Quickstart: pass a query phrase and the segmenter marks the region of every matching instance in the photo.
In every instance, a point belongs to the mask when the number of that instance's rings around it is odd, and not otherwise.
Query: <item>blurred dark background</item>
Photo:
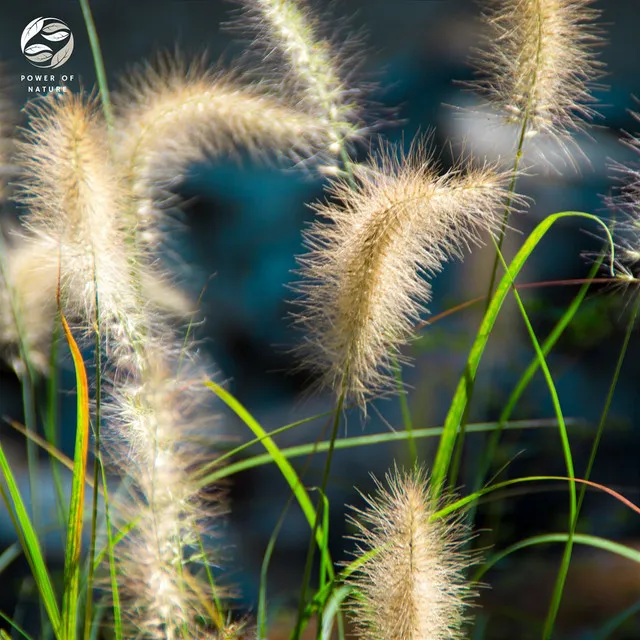
[[[183,259],[191,267],[184,285],[195,298],[202,292],[202,321],[196,332],[229,388],[268,430],[332,408],[330,395],[303,396],[313,378],[292,372],[295,363],[288,351],[298,338],[286,318],[296,254],[301,253],[301,231],[313,216],[307,204],[323,198],[323,179],[294,170],[221,160],[193,167],[180,193],[189,204],[184,208],[184,234],[177,240]],[[492,154],[482,122],[470,109],[475,98],[453,81],[471,79],[468,56],[479,38],[478,5],[466,0],[341,0],[332,5],[316,0],[309,3],[345,34],[364,31],[362,65],[355,78],[377,86],[371,92],[372,112],[384,115],[376,127],[384,137],[408,145],[416,133],[435,129],[434,143],[448,160],[447,142]],[[607,91],[598,91],[602,116],[590,139],[581,140],[590,164],[527,176],[518,185],[533,201],[528,212],[514,217],[505,252],[510,256],[543,217],[559,210],[579,210],[606,214],[602,199],[612,186],[607,160],[629,161],[634,155],[617,141],[622,130],[635,131],[633,94],[640,93],[640,5],[634,0],[598,1],[607,34],[601,57],[608,65]],[[183,51],[196,54],[206,49],[212,59],[231,65],[246,47],[221,26],[238,7],[222,1],[104,0],[91,2],[111,86],[127,73],[128,66],[178,44]],[[565,416],[573,420],[570,432],[577,475],[582,476],[621,345],[634,293],[596,287],[549,359]],[[625,610],[629,617],[611,637],[640,639],[640,626],[632,608],[640,609],[640,574],[634,565],[586,548],[577,549],[559,620],[557,638],[597,638]],[[477,623],[487,638],[538,638],[563,548],[543,546],[516,553],[489,572]],[[240,587],[239,610],[254,611],[262,553],[290,495],[276,468],[264,467],[235,476],[231,490],[231,514],[224,535],[227,579]],[[441,425],[481,317],[482,303],[434,323],[408,351],[417,358],[413,368],[405,372],[415,427]],[[93,88],[96,76],[79,4],[69,0],[19,2],[10,0],[0,7],[0,54],[18,108],[31,97],[20,75],[38,72],[20,54],[20,33],[37,16],[56,16],[68,24],[76,37],[73,56],[58,73],[74,74],[69,89]],[[632,337],[592,477],[638,503],[640,483],[637,397],[640,349],[636,331]],[[499,549],[530,535],[566,530],[568,500],[565,486],[542,485],[482,506],[477,523],[494,531],[480,534],[479,543]],[[517,310],[511,302],[505,307],[481,366],[470,421],[494,421],[534,352]],[[394,460],[408,462],[406,444],[354,448],[335,455],[330,484],[334,557],[345,559],[345,504],[362,504],[353,487],[371,490],[370,471],[381,477]],[[581,254],[601,249],[596,228],[574,220],[557,225],[536,251],[521,275],[522,283],[586,277],[591,265]],[[284,616],[295,607],[308,537],[307,524],[293,505],[280,533],[270,571],[269,599],[273,616]],[[513,461],[500,477],[566,473],[557,428],[508,432],[499,451],[501,462]],[[486,292],[494,252],[486,247],[449,266],[433,282],[432,316]],[[607,495],[588,492],[579,530],[640,546],[638,518]],[[546,336],[578,290],[574,285],[528,289],[523,295],[539,338]],[[374,402],[365,423],[357,411],[349,411],[344,423],[349,436],[403,428],[397,398]],[[554,416],[545,382],[539,374],[517,407],[514,419],[546,419]],[[1,415],[21,417],[20,389],[12,371],[3,365],[0,381]],[[23,606],[17,562],[0,582],[0,609],[10,616]],[[460,485],[470,487],[478,467],[484,436],[467,437]],[[286,433],[278,440],[285,446],[326,438],[326,424],[319,420]],[[294,462],[309,486],[319,483],[323,457]],[[25,469],[23,447],[7,425],[0,431],[18,469]],[[240,441],[249,438],[246,428],[225,414],[225,429]],[[5,513],[0,514],[0,545],[14,541],[10,522]],[[418,448],[427,467],[431,463],[436,443],[421,440]],[[66,453],[73,449],[72,418],[63,434]],[[58,535],[47,545],[53,557],[60,551]],[[74,398],[68,398],[62,416],[72,416]],[[62,372],[63,385],[73,386],[70,368]],[[4,220],[16,215],[9,207]],[[490,141],[500,147],[499,135]]]

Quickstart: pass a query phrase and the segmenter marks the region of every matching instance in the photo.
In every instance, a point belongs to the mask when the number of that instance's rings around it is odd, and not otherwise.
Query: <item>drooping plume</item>
[[[564,145],[572,132],[583,128],[594,116],[593,83],[603,75],[603,64],[597,58],[597,48],[602,42],[595,22],[600,12],[592,8],[593,0],[491,0],[484,4],[485,44],[474,60],[479,78],[470,85],[477,90],[509,120],[524,128],[524,135],[528,137],[546,133]]]
[[[119,177],[111,161],[106,130],[96,103],[81,96],[69,93],[33,103],[30,107],[30,127],[18,145],[18,162],[24,172],[17,200],[28,208],[25,223],[30,233],[47,247],[47,255],[54,254],[59,267],[65,313],[71,317],[80,318],[90,327],[98,319],[104,331],[114,331],[118,340],[137,333],[141,304],[132,280],[130,255],[122,223],[126,200]],[[57,264],[51,267],[55,274],[59,270]]]
[[[216,444],[212,393],[203,385],[204,370],[193,353],[166,343],[157,345],[147,352],[148,362],[144,369],[130,370],[112,392],[106,412],[110,428],[105,436],[112,466],[124,475],[131,494],[118,503],[118,522],[135,525],[117,546],[114,553],[119,576],[118,583],[128,637],[173,640],[205,637],[198,627],[199,621],[220,619],[214,608],[214,595],[203,568],[209,561],[202,553],[201,544],[204,536],[210,536],[224,508],[220,496],[211,493],[205,498],[194,476],[194,470],[203,464]],[[219,598],[225,594],[218,590],[215,596]]]
[[[375,550],[347,581],[358,591],[351,604],[351,616],[364,640],[449,640],[463,638],[461,628],[464,621],[464,610],[474,593],[465,578],[465,571],[475,559],[473,554],[461,550],[469,537],[468,531],[456,517],[433,520],[435,511],[426,476],[422,471],[402,472],[395,469],[386,476],[387,489],[377,482],[377,494],[365,497],[366,505],[363,510],[355,509],[351,520],[356,528],[356,556],[361,557]]]
[[[241,0],[246,7],[248,20],[242,22],[242,28],[248,21],[256,26],[257,35],[255,44],[271,53],[277,52],[286,69],[284,75],[280,67],[276,67],[283,84],[301,102],[301,106],[314,115],[322,122],[329,136],[329,150],[337,154],[350,140],[360,136],[360,125],[359,120],[361,108],[358,99],[358,89],[349,87],[343,73],[346,62],[335,52],[331,43],[322,37],[319,19],[312,13],[305,0]]]
[[[302,294],[297,321],[307,333],[301,351],[306,364],[322,374],[324,383],[363,405],[368,397],[393,385],[392,362],[411,335],[430,298],[430,287],[424,276],[434,275],[452,255],[460,256],[463,247],[479,242],[481,232],[495,228],[504,205],[508,176],[487,165],[457,167],[440,176],[433,158],[418,144],[407,155],[397,158],[394,149],[385,150],[367,164],[355,168],[356,187],[338,180],[329,188],[334,200],[315,207],[319,218],[306,234],[307,254],[299,258],[302,281],[294,287]]]
[[[258,86],[244,86],[229,75],[207,69],[201,60],[188,65],[178,58],[161,57],[157,63],[132,72],[117,99],[118,159],[125,169],[131,191],[135,197],[140,240],[152,246],[160,239],[163,220],[156,201],[169,197],[169,193],[183,177],[190,164],[218,155],[246,151],[254,155],[286,155],[297,159],[311,154],[326,133],[317,119],[287,106],[275,96],[262,91]]]

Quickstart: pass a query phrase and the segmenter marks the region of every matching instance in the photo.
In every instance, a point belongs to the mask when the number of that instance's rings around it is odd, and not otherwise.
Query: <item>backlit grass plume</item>
[[[122,226],[126,197],[118,174],[111,161],[106,129],[96,102],[78,95],[69,93],[34,102],[30,107],[30,128],[24,131],[23,139],[18,143],[18,161],[23,173],[17,200],[28,208],[25,223],[29,231],[47,248],[43,255],[54,260],[49,269],[57,274],[59,268],[65,313],[72,317],[81,318],[90,327],[98,319],[104,330],[117,331],[119,339],[136,331],[133,327],[139,320],[133,312],[141,307],[131,275],[131,258]],[[95,304],[99,297],[99,310]]]
[[[464,610],[474,593],[465,579],[464,572],[474,560],[474,554],[463,552],[462,548],[469,538],[468,531],[456,517],[432,520],[435,510],[425,474],[419,470],[404,472],[395,469],[386,476],[387,488],[377,482],[377,494],[365,497],[366,505],[363,510],[355,509],[351,520],[357,530],[355,537],[358,559],[375,550],[347,580],[357,590],[351,603],[351,615],[362,637],[367,640],[449,640],[463,637],[461,630],[464,619]]]
[[[305,0],[242,0],[257,31],[256,45],[263,47],[271,54],[277,51],[287,73],[278,65],[277,74],[284,79],[282,85],[301,101],[301,106],[320,120],[326,129],[330,140],[329,150],[338,154],[348,141],[359,136],[359,126],[358,122],[360,109],[357,98],[358,91],[349,87],[343,77],[345,62],[333,50],[332,44],[322,37],[319,21],[308,6]],[[242,22],[242,29],[246,28],[246,21]]]
[[[409,340],[430,296],[430,287],[425,277],[435,274],[452,255],[461,256],[463,247],[479,242],[481,233],[496,228],[504,205],[508,174],[497,172],[493,166],[462,163],[441,175],[435,162],[421,144],[414,144],[408,155],[397,155],[393,148],[384,150],[367,164],[355,167],[356,187],[342,181],[335,181],[329,190],[334,199],[315,207],[319,217],[306,234],[307,254],[298,258],[302,281],[294,287],[302,294],[296,319],[306,332],[306,339],[300,350],[306,365],[320,372],[324,383],[363,405],[368,397],[393,385],[392,364],[402,345]]]
[[[108,408],[109,428],[106,436],[113,466],[124,475],[131,494],[119,504],[119,522],[135,525],[115,549],[123,611],[129,637],[152,638],[167,640],[205,637],[198,627],[199,621],[214,621],[222,615],[214,609],[214,595],[204,567],[208,563],[201,546],[204,537],[210,535],[223,507],[219,496],[211,493],[205,498],[194,477],[194,470],[203,464],[215,445],[215,415],[211,406],[212,393],[203,385],[204,372],[195,356],[182,348],[159,344],[149,352],[147,366],[139,371],[130,370],[112,392]],[[218,589],[215,597],[225,595]]]
[[[237,154],[243,151],[259,156],[290,156],[296,159],[309,156],[327,134],[318,119],[289,106],[276,95],[267,93],[258,86],[242,84],[230,74],[208,69],[201,60],[189,64],[177,57],[163,56],[154,65],[147,65],[131,73],[117,98],[117,155],[135,197],[140,240],[151,245],[158,241],[163,216],[156,205],[168,197],[171,204],[170,192],[180,182],[189,166],[197,161],[225,154]]]
[[[616,196],[610,200],[611,208],[616,210],[617,214],[610,226],[618,249],[614,256],[617,275],[623,280],[629,281],[634,280],[640,275],[640,164],[631,162],[624,164],[616,162],[611,165],[612,171],[616,174],[620,182]],[[640,136],[629,134],[624,134],[623,143],[636,152],[640,154]],[[640,122],[640,114],[632,113],[635,119]]]
[[[596,58],[596,47],[602,42],[595,22],[600,12],[592,8],[593,0],[490,0],[483,4],[486,32],[484,49],[478,52],[474,63],[478,72],[478,79],[471,85],[487,98],[508,120],[521,126],[522,137],[530,137],[541,132],[564,142],[572,131],[579,130],[594,116],[592,90],[593,82],[602,76],[603,64]]]
[[[57,249],[33,236],[15,234],[11,236],[9,242],[3,242],[2,271],[0,278],[0,344],[4,357],[20,375],[26,371],[24,359],[28,359],[31,366],[41,372],[47,372],[49,364],[49,350],[57,311],[55,293],[57,282]]]

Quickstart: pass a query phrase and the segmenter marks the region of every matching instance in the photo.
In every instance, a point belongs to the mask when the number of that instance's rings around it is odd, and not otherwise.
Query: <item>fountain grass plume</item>
[[[118,160],[124,168],[131,191],[135,198],[139,239],[153,247],[161,238],[160,230],[165,222],[162,213],[163,208],[177,203],[172,191],[183,178],[186,170],[193,163],[225,154],[240,155],[243,151],[260,158],[288,157],[295,161],[310,158],[322,145],[326,133],[317,119],[290,106],[278,96],[263,89],[257,84],[247,84],[230,72],[207,67],[204,57],[188,63],[180,54],[159,56],[153,63],[142,65],[132,71],[116,96],[116,131]]]
[[[59,269],[64,310],[72,318],[80,318],[91,331],[96,320],[107,331],[115,331],[114,340],[139,332],[141,302],[131,275],[132,256],[122,227],[126,198],[119,175],[111,161],[106,129],[95,99],[70,93],[35,101],[29,105],[30,125],[18,143],[17,159],[22,171],[22,179],[15,199],[27,208],[24,223],[30,233],[46,246],[48,256],[57,254],[56,264],[51,267],[56,273]],[[99,298],[99,319],[95,302]]]
[[[125,372],[118,367],[118,380],[111,391],[105,410],[109,427],[102,439],[113,467],[127,477],[128,495],[116,497],[118,520],[123,526],[132,523],[133,527],[115,549],[119,590],[129,637],[175,639],[203,637],[198,621],[214,624],[220,622],[214,602],[229,593],[217,587],[213,594],[204,566],[212,561],[203,554],[201,546],[204,537],[212,535],[226,507],[221,492],[204,494],[194,476],[194,471],[207,461],[219,443],[215,425],[216,415],[211,406],[212,394],[204,385],[204,370],[195,353],[178,345],[162,344],[148,350],[146,366]]]
[[[408,342],[430,296],[430,286],[426,278],[440,271],[444,262],[453,256],[461,257],[463,249],[480,242],[482,233],[495,230],[499,224],[510,175],[491,165],[464,160],[441,175],[426,142],[415,142],[406,155],[391,147],[384,148],[366,164],[354,166],[355,188],[347,181],[335,180],[328,189],[332,199],[314,207],[319,217],[304,235],[308,253],[298,258],[301,279],[293,288],[300,294],[293,320],[307,333],[299,350],[304,366],[320,372],[322,383],[337,390],[344,384],[347,399],[358,402],[364,409],[367,398],[396,387],[392,368],[402,346]]]
[[[363,131],[361,122],[362,100],[361,90],[347,84],[346,61],[354,69],[354,55],[339,54],[338,47],[324,37],[320,19],[312,11],[305,0],[240,0],[245,9],[241,26],[242,31],[253,28],[256,34],[254,46],[267,52],[264,58],[269,59],[273,53],[277,53],[280,64],[274,65],[273,75],[281,80],[280,89],[300,101],[300,107],[316,117],[323,123],[329,138],[328,150],[335,156],[340,154],[351,141],[362,137]]]
[[[435,508],[426,475],[422,470],[402,471],[395,469],[386,475],[386,487],[376,480],[377,492],[372,496],[364,496],[366,506],[362,509],[353,509],[350,521],[355,526],[356,558],[369,554],[347,582],[356,590],[350,604],[350,614],[362,638],[369,640],[450,640],[464,637],[462,627],[465,620],[465,609],[475,594],[465,576],[466,569],[477,560],[477,554],[463,550],[469,539],[469,532],[457,516],[434,520]]]
[[[490,0],[483,4],[483,20],[486,28],[483,48],[475,53],[473,62],[477,72],[477,79],[468,85],[476,90],[509,121],[523,127],[523,136],[530,137],[540,134],[554,138],[567,153],[571,133],[583,129],[595,116],[593,91],[596,81],[602,77],[604,65],[596,56],[602,40],[596,21],[601,12],[593,8],[593,0]]]

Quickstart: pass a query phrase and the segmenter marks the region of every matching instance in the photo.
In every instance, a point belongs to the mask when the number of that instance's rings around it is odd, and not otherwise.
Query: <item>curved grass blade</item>
[[[30,567],[44,606],[45,610],[57,639],[62,640],[60,613],[49,573],[45,564],[39,540],[30,518],[19,490],[17,482],[4,452],[2,445],[0,443],[0,468],[6,487],[0,482],[0,492]]]
[[[294,469],[273,440],[243,405],[236,400],[232,395],[213,381],[205,380],[206,386],[224,402],[247,426],[261,442],[289,485],[313,531],[315,526],[316,510],[303,484]],[[316,532],[316,542],[326,565],[329,569],[331,580],[334,576],[333,564],[325,543],[325,535],[322,527],[318,526]]]
[[[480,581],[487,572],[501,560],[518,550],[537,545],[551,543],[566,543],[572,535],[568,533],[556,533],[552,534],[545,534],[528,538],[512,545],[506,549],[495,555],[486,563],[480,569],[474,576],[472,580],[476,582]],[[585,545],[604,550],[628,559],[636,563],[640,563],[640,551],[605,538],[586,534],[573,534],[572,538],[574,543]]]
[[[60,316],[64,333],[70,348],[75,369],[77,390],[77,416],[73,479],[67,531],[67,541],[65,554],[63,603],[62,610],[62,630],[65,638],[69,640],[75,637],[77,625],[80,572],[80,556],[81,552],[87,463],[89,436],[89,395],[87,375],[82,356],[61,309]]]
[[[532,232],[509,266],[509,270],[502,278],[488,307],[471,349],[464,372],[457,386],[445,423],[432,471],[432,483],[434,494],[434,501],[438,499],[443,489],[451,462],[459,430],[461,430],[460,438],[464,438],[464,417],[468,407],[472,387],[483,353],[499,312],[513,282],[523,267],[531,253],[554,223],[563,218],[570,217],[582,217],[593,221],[603,227],[612,249],[613,257],[614,247],[610,232],[604,223],[594,215],[581,212],[562,212],[548,216]]]
[[[269,454],[261,454],[228,465],[200,479],[199,484],[203,487],[240,472],[274,462],[273,457]],[[401,441],[407,439],[410,435],[405,431],[399,431],[338,439],[334,444],[335,449],[343,449]],[[328,451],[331,443],[327,440],[315,443],[300,445],[280,449],[281,454],[288,459]],[[555,427],[557,423],[553,420],[522,420],[508,423],[504,425],[504,429],[511,430]],[[420,438],[441,436],[444,431],[444,427],[431,427],[413,430],[412,437],[416,439]],[[468,434],[489,431],[497,428],[497,422],[481,423],[469,425],[467,429]],[[578,424],[578,421],[566,420],[569,425]],[[271,434],[278,433],[280,429],[269,433]]]

